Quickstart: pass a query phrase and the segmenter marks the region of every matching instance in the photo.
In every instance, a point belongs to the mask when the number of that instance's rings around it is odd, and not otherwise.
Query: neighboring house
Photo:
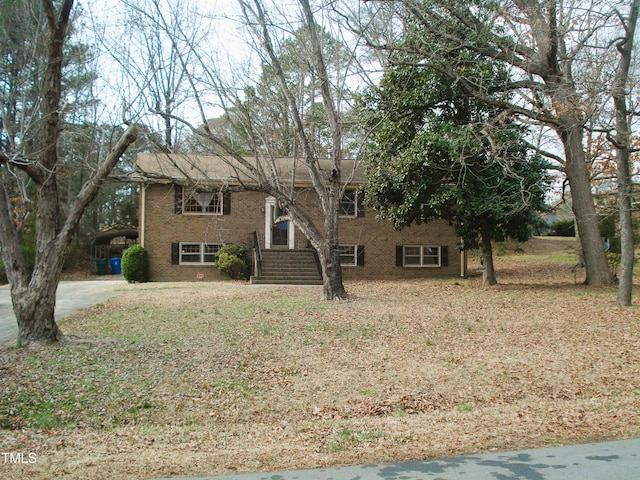
[[[549,225],[550,226],[557,222],[573,221],[575,218],[572,209],[572,202],[570,198],[568,199],[562,199],[553,203],[550,207],[549,212],[543,215]]]
[[[149,253],[150,281],[216,280],[225,278],[213,265],[214,254],[223,244],[238,243],[245,245],[254,256],[252,282],[266,281],[266,270],[293,257],[293,266],[303,264],[302,255],[313,253],[306,238],[286,217],[286,212],[281,212],[276,199],[262,192],[249,190],[256,187],[250,179],[244,178],[221,158],[216,156],[191,156],[143,154],[138,156],[138,180],[141,184],[140,205],[139,241]],[[343,279],[450,277],[466,275],[466,256],[458,250],[459,241],[452,227],[442,220],[394,231],[390,222],[376,220],[376,212],[363,206],[361,193],[356,190],[364,179],[360,171],[354,170],[354,161],[345,161],[343,165],[343,177],[350,179],[342,199],[339,229]],[[284,185],[291,185],[299,202],[315,202],[306,167],[301,161],[278,159],[277,165]],[[296,272],[284,270],[275,281],[285,283],[296,278]],[[264,259],[259,264],[256,248],[258,244]],[[318,269],[314,268],[314,276],[319,279]]]
[[[576,221],[572,209],[572,202],[571,198],[563,198],[551,204],[548,211],[542,214],[542,217],[547,227],[540,234],[548,234],[556,223],[561,222]]]

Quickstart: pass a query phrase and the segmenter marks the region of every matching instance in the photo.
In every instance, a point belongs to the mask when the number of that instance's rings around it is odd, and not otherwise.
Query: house
[[[214,266],[214,254],[223,244],[238,243],[245,245],[254,256],[252,282],[315,283],[321,280],[309,243],[300,230],[289,221],[274,197],[255,189],[256,184],[219,156],[189,155],[140,154],[137,160],[137,180],[140,184],[139,240],[149,254],[149,277],[151,281],[217,280],[226,278]],[[348,180],[342,200],[339,222],[340,248],[344,279],[379,279],[466,276],[466,256],[458,250],[459,241],[452,227],[442,220],[394,231],[390,222],[376,220],[376,212],[365,207],[358,188],[364,181],[363,175],[352,160],[342,163],[344,177]],[[291,186],[298,202],[308,202],[313,211],[314,197],[307,169],[302,161],[285,158],[276,160],[275,166],[283,183]],[[312,269],[306,275],[295,270]],[[320,219],[319,209],[314,215]]]

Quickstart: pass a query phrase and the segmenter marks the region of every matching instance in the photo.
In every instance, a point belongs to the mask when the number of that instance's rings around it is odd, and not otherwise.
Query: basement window
[[[441,267],[441,250],[439,246],[403,246],[403,265],[407,267]]]
[[[340,256],[340,264],[343,266],[353,266],[357,265],[357,247],[354,245],[339,245],[338,249]]]
[[[340,257],[340,262],[341,266],[364,266],[364,245],[339,245],[338,250]]]
[[[214,264],[215,255],[219,249],[223,246],[223,244],[201,243],[184,243],[180,243],[180,254],[179,263],[183,265],[193,265],[197,264],[212,265]]]

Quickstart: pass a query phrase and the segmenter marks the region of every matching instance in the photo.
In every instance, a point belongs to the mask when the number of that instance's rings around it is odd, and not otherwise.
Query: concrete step
[[[265,274],[269,272],[298,272],[305,271],[303,272],[313,273],[317,274],[318,272],[316,265],[266,265],[263,263],[261,272]]]
[[[318,278],[306,278],[278,277],[258,277],[252,276],[250,280],[250,284],[261,284],[294,285],[322,285],[322,279]]]
[[[322,285],[322,279],[312,250],[266,250],[262,252],[262,261],[260,275],[251,277],[251,283],[256,284],[284,284],[307,285]]]

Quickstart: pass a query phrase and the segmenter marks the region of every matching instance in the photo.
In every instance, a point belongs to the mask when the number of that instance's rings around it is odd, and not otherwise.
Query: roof
[[[132,239],[138,238],[138,230],[135,226],[120,224],[116,224],[104,228],[94,235],[92,243],[100,245],[109,243],[113,239],[119,237],[124,237]]]
[[[164,154],[147,154],[138,154],[137,161],[137,180],[144,182],[157,182],[204,181],[223,182],[229,184],[256,183],[256,179],[247,174],[247,170],[241,168],[239,162],[231,157],[216,155]],[[294,183],[298,185],[311,184],[311,179],[308,168],[303,160],[291,157],[275,158],[270,164],[274,166],[281,181],[285,183]],[[353,184],[361,184],[365,181],[364,170],[355,160],[342,160],[342,181]],[[328,159],[319,159],[318,163],[321,171],[326,172],[327,178],[333,162]],[[250,165],[257,166],[258,160],[254,157],[243,157]],[[267,161],[260,165],[263,169],[267,169]]]

